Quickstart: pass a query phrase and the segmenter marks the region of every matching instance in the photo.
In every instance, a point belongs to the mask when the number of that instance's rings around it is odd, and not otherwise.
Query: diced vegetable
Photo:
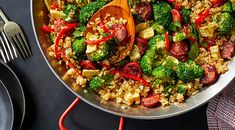
[[[136,33],[137,33],[145,29],[149,28],[150,24],[149,26],[149,22],[142,22],[144,23],[140,23],[136,25]]]
[[[90,70],[84,69],[83,68],[82,75],[84,77],[91,78],[99,74],[100,72],[100,70],[92,70],[88,69]]]
[[[130,59],[133,61],[138,61],[136,60],[140,59],[141,56],[140,53],[139,47],[137,45],[133,45],[133,47],[130,53]]]
[[[213,45],[215,46],[211,46],[210,49],[211,55],[214,59],[218,60],[220,57],[220,53],[219,46],[217,45]]]
[[[178,32],[180,33],[176,33],[173,37],[173,42],[178,42],[183,40],[187,38],[186,34],[183,32]]]
[[[151,27],[149,28],[148,28],[139,32],[138,35],[140,37],[144,39],[149,39],[153,37],[154,35],[154,31],[152,27]]]

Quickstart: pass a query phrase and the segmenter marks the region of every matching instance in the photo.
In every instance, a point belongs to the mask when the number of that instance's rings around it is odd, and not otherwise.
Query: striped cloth
[[[212,99],[209,103],[207,110],[207,116],[208,126],[209,130],[235,130],[235,86],[234,86],[230,84],[221,94]]]

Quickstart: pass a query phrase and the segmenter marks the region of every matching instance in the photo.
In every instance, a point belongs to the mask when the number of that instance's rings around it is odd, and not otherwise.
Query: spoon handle
[[[8,18],[6,16],[3,12],[1,8],[0,9],[0,15],[4,21],[5,23],[9,22]]]

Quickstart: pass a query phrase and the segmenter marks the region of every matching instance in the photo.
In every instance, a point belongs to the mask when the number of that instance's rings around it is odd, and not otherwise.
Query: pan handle
[[[61,116],[59,120],[59,126],[60,130],[67,130],[64,125],[65,124],[63,124],[65,119],[67,116],[78,103],[79,103],[80,99],[78,96],[73,102],[66,110]],[[119,125],[119,129],[117,130],[123,130],[124,124],[124,118],[122,117],[120,117]]]

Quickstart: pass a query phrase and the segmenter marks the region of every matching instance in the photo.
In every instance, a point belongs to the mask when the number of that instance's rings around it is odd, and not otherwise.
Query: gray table
[[[0,6],[8,16],[11,20],[15,21],[20,24],[23,28],[25,32],[32,49],[33,55],[29,60],[25,62],[18,60],[13,61],[10,65],[16,73],[21,81],[25,92],[26,98],[26,116],[23,128],[23,130],[59,130],[58,121],[60,116],[64,111],[72,102],[76,97],[62,85],[59,81],[50,70],[43,58],[38,48],[33,32],[31,23],[30,12],[30,0],[0,0]],[[181,115],[173,118],[160,120],[145,121],[141,120],[125,119],[125,130],[174,130],[178,129],[185,130],[207,130],[206,109],[207,105],[205,105],[183,115]],[[118,128],[119,117],[109,114],[94,108],[87,104],[82,101],[72,112],[68,117],[65,122],[66,127],[70,130],[117,130]]]

